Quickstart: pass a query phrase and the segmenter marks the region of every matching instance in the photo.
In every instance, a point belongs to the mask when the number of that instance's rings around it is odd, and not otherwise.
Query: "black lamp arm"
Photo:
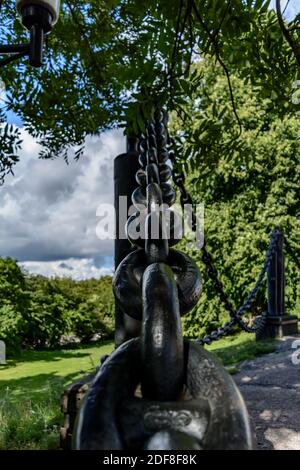
[[[0,54],[13,54],[26,53],[24,52],[29,53],[30,44],[18,44],[16,45],[0,45]]]
[[[22,58],[28,55],[29,52],[28,51],[24,51],[22,52],[13,54],[8,57],[4,59],[0,60],[0,68],[7,65],[12,62]]]
[[[43,56],[44,32],[41,26],[35,24],[30,27],[30,44],[8,45],[0,45],[0,54],[9,54],[9,57],[0,61],[0,67],[8,64],[16,60],[25,56],[29,56],[29,62],[31,66],[38,67],[42,66]]]

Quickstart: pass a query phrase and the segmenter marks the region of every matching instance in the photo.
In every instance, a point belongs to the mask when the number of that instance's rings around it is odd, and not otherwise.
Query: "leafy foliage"
[[[79,282],[75,283],[68,279],[57,281],[61,287],[63,295],[69,300],[71,308],[68,315],[71,328],[75,335],[79,337],[83,343],[88,343],[97,332],[103,337],[111,337],[114,327],[114,301],[111,278],[107,276],[98,281],[94,279]]]
[[[20,138],[20,133],[19,129],[5,123],[5,118],[3,114],[0,109],[0,168],[0,185],[4,182],[5,176],[10,173],[13,173],[13,168],[15,164],[20,160],[17,154],[22,142]]]
[[[116,125],[126,126],[135,132],[143,129],[144,121],[157,103],[167,105],[168,109],[177,110],[184,119],[183,107],[186,97],[197,84],[199,76],[191,73],[191,63],[209,56],[221,65],[231,91],[230,75],[238,70],[245,80],[255,86],[255,93],[270,97],[279,110],[298,107],[285,97],[293,93],[292,84],[298,78],[297,61],[294,50],[283,33],[282,26],[273,10],[269,10],[270,0],[175,0],[171,2],[167,0],[138,1],[134,0],[63,0],[60,20],[47,40],[44,68],[37,70],[28,67],[24,62],[10,65],[0,70],[7,89],[6,110],[15,112],[22,118],[25,128],[43,144],[42,157],[56,157],[60,155],[67,159],[71,154],[78,158],[83,152],[84,137],[89,134],[99,134],[102,130]],[[2,5],[1,11],[4,25],[0,33],[0,43],[26,42],[27,35],[16,18],[13,0],[9,0]],[[292,21],[283,24],[294,44],[299,40],[299,15]],[[235,98],[232,93],[226,93],[226,100],[235,111]],[[75,152],[69,149],[75,145]]]
[[[68,331],[69,322],[68,313],[68,309],[70,305],[67,298],[62,293],[58,282],[54,280],[49,280],[41,276],[29,276],[26,280],[26,286],[30,294],[30,303],[28,308],[24,315],[26,323],[26,330],[23,339],[23,346],[27,345],[36,348],[54,347],[59,344],[59,340],[64,332]]]
[[[189,188],[196,202],[205,204],[205,236],[208,248],[212,253],[226,290],[238,309],[255,283],[262,266],[270,234],[275,226],[280,226],[296,252],[300,251],[300,206],[298,193],[300,168],[299,111],[292,114],[287,107],[286,112],[279,115],[273,100],[256,95],[254,87],[236,75],[231,78],[242,128],[242,135],[238,135],[238,125],[226,98],[227,84],[219,66],[203,61],[198,67],[204,78],[199,82],[197,90],[186,104],[185,111],[188,117],[184,127],[178,118],[173,119],[173,128],[177,135],[177,144],[183,167],[189,174]],[[192,255],[201,265],[205,286],[199,307],[184,320],[188,335],[195,336],[210,331],[224,322],[228,315],[224,310],[200,260],[200,253],[192,249]],[[286,310],[290,313],[299,313],[300,301],[299,288],[300,274],[291,258],[287,258]],[[262,289],[249,315],[255,316],[266,309],[266,291]]]
[[[88,342],[97,333],[102,338],[111,337],[114,325],[113,318],[114,302],[110,277],[105,277],[99,280],[74,281],[66,278],[61,278],[48,279],[41,276],[34,276],[23,273],[15,261],[9,258],[0,260],[0,338],[6,342],[9,353],[24,347],[39,349],[58,346],[63,335],[75,335],[83,342]]]
[[[28,295],[26,291],[25,280],[21,271],[17,264],[11,258],[3,259],[0,258],[0,297],[1,301],[0,306],[0,338],[6,342],[8,350],[15,350],[19,348],[21,343],[22,333],[24,326],[24,321],[23,316],[27,306],[28,306]]]

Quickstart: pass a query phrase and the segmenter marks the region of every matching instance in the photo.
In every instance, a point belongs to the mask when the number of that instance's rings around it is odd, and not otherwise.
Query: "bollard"
[[[265,327],[257,333],[256,338],[257,340],[269,338],[281,338],[285,336],[294,335],[298,333],[298,320],[296,316],[286,314],[285,309],[285,268],[284,245],[284,236],[281,231],[278,238],[277,248],[274,254],[267,272],[268,309]]]
[[[114,199],[116,218],[115,255],[115,270],[121,262],[132,250],[132,246],[128,240],[125,231],[125,227],[128,216],[128,210],[131,204],[131,196],[137,185],[135,178],[135,174],[139,168],[138,151],[139,140],[134,136],[127,136],[127,152],[116,157],[114,163]],[[115,343],[117,347],[127,340],[139,335],[140,333],[140,322],[131,318],[124,313],[116,301],[115,314]]]

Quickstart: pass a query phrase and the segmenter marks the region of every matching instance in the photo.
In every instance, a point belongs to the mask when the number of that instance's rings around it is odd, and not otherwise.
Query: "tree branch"
[[[297,61],[299,66],[300,66],[300,47],[299,45],[292,37],[289,30],[286,28],[283,17],[282,13],[281,8],[280,0],[276,0],[276,9],[279,25],[283,35],[290,46]]]
[[[283,16],[290,2],[290,0],[287,0],[286,4],[282,13]]]
[[[241,122],[237,111],[231,81],[229,71],[226,65],[220,55],[219,45],[217,41],[217,37],[210,31],[203,20],[195,3],[194,0],[191,0],[192,7],[201,26],[208,36],[213,44],[215,48],[216,59],[219,63],[224,71],[227,80],[233,112],[237,121],[239,128],[239,133],[237,137],[241,136],[242,128]]]

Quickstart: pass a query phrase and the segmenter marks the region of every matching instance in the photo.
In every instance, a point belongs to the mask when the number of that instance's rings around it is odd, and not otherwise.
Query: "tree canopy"
[[[251,85],[254,92],[271,100],[271,107],[281,112],[294,112],[300,100],[291,100],[295,90],[293,85],[299,76],[298,66],[300,62],[299,43],[300,14],[289,21],[284,20],[280,1],[276,1],[277,11],[270,9],[270,0],[176,0],[146,0],[64,0],[59,23],[47,38],[44,67],[38,70],[29,67],[24,61],[1,68],[1,77],[6,87],[5,106],[1,108],[0,121],[5,124],[8,111],[13,111],[21,118],[26,129],[43,144],[42,157],[78,157],[82,154],[84,138],[89,134],[98,135],[102,130],[115,126],[123,126],[137,132],[143,128],[144,122],[158,103],[178,113],[184,121],[183,109],[186,99],[197,88],[202,76],[192,64],[209,57],[219,64],[228,84],[224,92],[235,119],[239,122],[231,80],[231,76],[237,73]],[[1,16],[0,43],[26,42],[27,35],[16,17],[13,0],[1,2]],[[0,130],[0,174],[10,171],[17,160],[18,150],[21,144],[19,132],[15,128],[3,125]]]
[[[114,325],[113,317],[114,309],[114,299],[111,286],[112,282],[111,277],[107,276],[98,280],[94,279],[77,281],[67,278],[48,278],[32,275],[22,271],[15,260],[8,258],[0,258],[0,339],[6,342],[9,354],[17,352],[21,347],[33,348],[38,349],[59,347],[64,336],[68,338],[74,336],[83,343],[90,341],[97,333],[100,338],[112,337]]]

